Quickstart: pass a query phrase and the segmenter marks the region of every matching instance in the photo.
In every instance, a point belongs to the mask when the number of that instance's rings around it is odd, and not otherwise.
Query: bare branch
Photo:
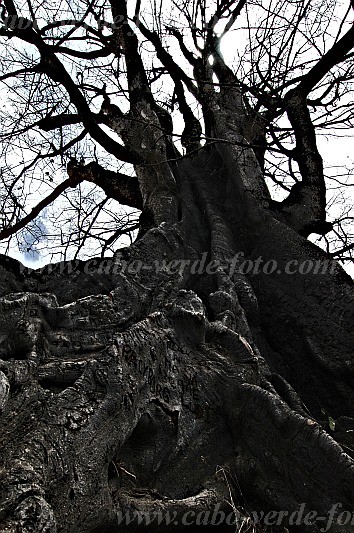
[[[77,109],[83,124],[92,137],[96,141],[110,153],[120,159],[131,163],[135,163],[139,162],[139,157],[130,150],[114,140],[98,126],[96,119],[89,106],[85,98],[63,65],[56,56],[52,48],[43,41],[39,34],[35,32],[33,28],[20,29],[15,28],[12,33],[17,37],[24,41],[36,46],[41,55],[41,61],[39,67],[41,71],[49,76],[52,80],[61,84],[67,91],[71,100]]]
[[[197,149],[200,145],[200,138],[202,131],[199,121],[195,117],[186,101],[182,80],[195,97],[197,94],[197,89],[182,69],[175,62],[170,54],[165,49],[157,33],[149,30],[140,21],[139,28],[142,33],[154,46],[156,50],[158,58],[166,68],[175,84],[175,92],[179,105],[180,110],[183,116],[185,124],[185,128],[182,137],[182,143],[185,147],[188,153]]]
[[[297,88],[307,95],[335,65],[345,60],[346,60],[346,55],[354,46],[354,26],[337,42],[333,46],[316,64],[302,79]]]
[[[81,115],[72,113],[74,114],[64,114],[44,117],[44,118],[39,120],[36,125],[40,128],[45,131],[50,131],[54,129],[69,125],[77,124],[82,122]],[[97,123],[105,122],[104,114],[93,114]]]
[[[79,182],[86,180],[96,184],[103,189],[107,196],[116,200],[122,204],[142,210],[142,199],[137,178],[133,176],[129,176],[121,173],[108,170],[104,168],[96,162],[92,162],[86,165],[82,165],[73,160],[69,164],[67,168],[70,178]]]
[[[41,212],[45,208],[57,199],[67,188],[72,187],[76,187],[83,179],[80,175],[73,177],[71,176],[59,185],[44,199],[35,206],[31,211],[31,212],[16,223],[11,226],[4,229],[0,232],[0,240],[5,239],[16,233],[25,227],[37,217]]]

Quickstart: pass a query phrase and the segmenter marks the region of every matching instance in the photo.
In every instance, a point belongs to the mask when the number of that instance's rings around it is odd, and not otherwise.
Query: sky
[[[334,169],[338,166],[342,166],[344,170],[344,175],[347,171],[347,177],[349,186],[346,190],[347,202],[354,203],[354,182],[353,175],[354,163],[353,138],[348,136],[348,131],[347,131],[339,138],[328,135],[322,135],[318,136],[318,147],[324,161],[324,165],[326,169]],[[242,30],[238,29],[237,31],[230,31],[223,39],[221,47],[222,53],[229,64],[233,63],[238,52],[243,47],[242,38]],[[8,254],[33,268],[42,266],[48,262],[48,258],[38,253],[34,253],[20,252],[14,243]],[[342,205],[340,201],[333,202],[333,195],[338,193],[335,191],[328,190],[327,197],[328,203],[333,203],[329,212],[329,219],[332,220],[341,214]],[[346,269],[354,278],[354,265],[346,265]],[[130,241],[128,238],[123,238],[121,245],[128,245]],[[309,238],[316,243],[318,236],[313,235]],[[0,242],[0,251],[4,251],[4,244]],[[35,195],[31,202],[36,203]],[[279,191],[274,194],[279,195]],[[0,94],[4,95],[3,90]]]

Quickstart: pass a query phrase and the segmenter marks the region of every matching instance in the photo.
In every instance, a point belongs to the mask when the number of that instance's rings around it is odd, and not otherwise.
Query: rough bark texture
[[[182,140],[188,155],[182,158],[173,147],[163,112],[154,102],[135,41],[124,24],[114,30],[112,46],[125,52],[131,109],[124,117],[111,102],[105,100],[100,117],[123,139],[126,149],[100,130],[94,114],[57,58],[32,29],[18,36],[37,47],[42,57],[41,67],[48,77],[64,85],[90,136],[118,158],[134,163],[137,179],[105,172],[97,165],[69,169],[70,179],[101,181],[104,190],[118,190],[129,205],[142,206],[142,225],[138,240],[106,262],[76,263],[73,273],[54,266],[42,272],[26,272],[17,261],[1,257],[0,341],[1,489],[0,531],[4,533],[84,533],[125,531],[116,516],[129,511],[175,513],[177,524],[152,524],[150,531],[176,530],[186,512],[238,509],[245,521],[251,511],[298,511],[304,503],[307,510],[325,518],[338,503],[330,532],[350,533],[354,526],[337,524],[336,516],[343,511],[353,511],[354,492],[353,313],[353,285],[339,265],[329,265],[324,253],[305,239],[311,226],[325,223],[322,167],[304,98],[296,92],[290,99],[288,114],[297,129],[296,144],[304,179],[290,199],[274,207],[262,175],[262,149],[257,156],[247,142],[247,116],[237,82],[211,44],[203,60],[194,58],[196,85],[177,70],[171,56],[162,53],[157,36],[143,29],[174,79],[179,76],[202,105],[208,137],[215,139],[202,149],[192,115],[182,106],[182,83],[176,88],[186,125]],[[241,252],[246,260],[277,263],[273,273],[251,269],[247,275],[239,271],[234,259]],[[288,525],[285,518],[282,526],[297,532],[317,532],[324,522]],[[212,53],[221,91],[214,91],[208,59]],[[307,275],[296,268],[287,274],[286,265],[317,262]],[[112,13],[118,18],[127,6],[119,0],[112,2]],[[136,522],[126,529],[136,531]]]
[[[307,509],[325,516],[334,504],[342,503],[340,511],[352,509],[354,470],[350,440],[354,427],[352,347],[352,285],[339,266],[323,274],[284,274],[284,265],[291,260],[325,260],[320,250],[277,220],[255,199],[254,186],[246,180],[254,155],[224,145],[220,148],[205,149],[171,167],[180,195],[182,219],[174,224],[164,223],[149,231],[131,247],[120,251],[102,268],[78,264],[74,274],[23,273],[16,261],[2,258],[1,334],[2,496],[1,532],[66,532],[119,531],[115,513],[134,509],[176,511],[178,517],[190,509],[207,510],[219,503],[226,508],[231,495],[238,508],[295,511],[303,501]],[[276,260],[281,273],[246,276],[230,269],[234,255],[241,250],[250,259]],[[166,267],[174,260],[199,261],[207,251],[207,261],[221,261],[211,274]],[[139,259],[144,268],[124,272],[124,261],[134,266]],[[327,414],[337,421],[335,433],[329,428]],[[316,531],[316,526],[301,525],[299,531]],[[337,530],[352,531],[350,525]]]

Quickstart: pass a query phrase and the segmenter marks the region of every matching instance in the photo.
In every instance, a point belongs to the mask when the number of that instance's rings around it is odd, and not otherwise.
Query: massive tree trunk
[[[118,251],[112,260],[75,264],[74,272],[61,272],[63,265],[29,273],[13,260],[3,258],[1,268],[1,460],[2,492],[1,532],[96,532],[125,530],[117,521],[120,511],[173,512],[177,523],[187,511],[203,512],[216,508],[231,513],[230,501],[244,516],[251,511],[297,511],[305,502],[306,512],[313,511],[324,517],[335,507],[336,514],[353,508],[354,468],[351,445],[354,427],[353,378],[351,339],[353,291],[349,278],[338,265],[327,263],[324,253],[271,214],[268,198],[258,183],[259,168],[252,150],[225,143],[202,149],[195,154],[165,166],[174,178],[178,220],[165,220],[145,233],[129,248]],[[314,268],[299,268],[291,275],[285,269],[292,260],[317,262]],[[166,218],[166,190],[154,199],[154,210]],[[289,530],[316,531],[324,522],[314,524],[288,525]],[[254,261],[247,275],[239,271],[237,259]],[[337,526],[335,517],[330,531],[352,531],[352,526]],[[177,528],[155,523],[152,530]]]
[[[189,155],[182,158],[173,148],[162,112],[152,98],[133,36],[125,25],[117,29],[115,46],[125,51],[131,108],[124,117],[106,100],[102,109],[107,124],[119,134],[133,155],[139,190],[131,201],[144,207],[139,239],[129,248],[117,251],[113,259],[70,265],[55,265],[40,272],[27,272],[15,260],[1,259],[1,360],[0,365],[1,453],[1,532],[72,533],[136,530],[137,523],[120,524],[121,512],[171,513],[174,522],[152,523],[153,531],[187,528],[186,512],[193,528],[201,524],[203,512],[232,512],[248,528],[251,511],[283,513],[281,525],[292,531],[313,532],[328,526],[332,532],[349,532],[354,527],[340,513],[353,510],[354,486],[353,438],[354,429],[352,329],[353,291],[351,280],[336,262],[329,263],[324,253],[304,238],[310,227],[324,223],[324,194],[320,160],[306,104],[306,92],[292,92],[287,99],[288,115],[296,134],[296,151],[303,180],[285,203],[276,205],[270,197],[262,175],[262,155],[252,150],[242,98],[237,84],[215,50],[213,67],[222,87],[215,93],[205,64],[194,62],[199,95],[210,143],[201,149],[193,115],[180,103],[186,126],[182,141]],[[56,63],[54,52],[37,45],[45,59],[40,66],[49,77],[63,81],[88,131],[96,139],[96,127],[73,83],[66,82],[65,69]],[[170,70],[178,90],[169,55],[164,56],[155,35],[140,25]],[[89,167],[70,166],[69,175],[82,177]],[[113,140],[103,136],[99,142],[109,151]],[[119,15],[120,2],[112,2],[112,15]],[[289,516],[300,510],[296,521]],[[96,169],[90,165],[90,180]]]

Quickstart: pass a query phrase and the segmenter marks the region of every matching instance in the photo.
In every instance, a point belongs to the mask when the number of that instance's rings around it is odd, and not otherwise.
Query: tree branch
[[[61,83],[67,91],[71,100],[76,107],[81,118],[82,122],[92,138],[98,142],[105,150],[121,160],[135,164],[139,162],[139,157],[133,152],[115,141],[98,126],[96,119],[84,97],[62,64],[53,53],[49,51],[47,46],[42,41],[41,43],[35,42],[42,55],[42,71],[48,75],[52,80]]]
[[[55,201],[67,188],[76,186],[85,180],[94,183],[102,188],[108,197],[112,198],[118,201],[122,204],[142,210],[142,201],[137,178],[128,176],[118,172],[113,172],[105,169],[98,164],[93,162],[85,166],[77,164],[75,160],[69,163],[67,168],[69,177],[55,188],[49,195],[35,206],[28,215],[13,225],[0,231],[0,240],[8,238],[22,229],[36,218],[43,209]]]
[[[323,171],[323,163],[317,147],[315,128],[312,122],[306,99],[308,94],[330,70],[333,66],[346,59],[346,55],[354,46],[354,27],[352,27],[318,62],[302,79],[295,89],[291,89],[284,97],[284,103],[287,114],[294,131],[297,146],[293,152],[295,160],[297,161],[302,178],[302,182],[294,185],[288,197],[280,205],[282,210],[287,214],[289,224],[300,233],[306,236],[313,232],[324,234],[329,231],[330,225],[326,221],[326,190]]]
[[[233,11],[230,18],[227,23],[222,33],[218,38],[219,42],[231,28],[240,14],[243,8],[245,7],[247,0],[240,0],[237,5],[235,9]]]
[[[150,30],[139,20],[139,29],[144,36],[153,44],[157,52],[157,56],[161,62],[167,69],[175,83],[177,79],[179,83],[184,82],[186,86],[193,96],[197,97],[197,87],[192,83],[190,78],[182,68],[174,61],[172,57],[163,46],[159,36],[156,32]]]
[[[0,240],[8,238],[22,229],[31,222],[39,215],[42,210],[56,200],[67,188],[71,187],[75,187],[85,178],[81,178],[78,174],[77,176],[71,176],[59,185],[44,199],[40,202],[33,208],[29,214],[13,225],[0,231]]]
[[[9,78],[24,74],[40,72],[37,64],[36,66],[27,68],[19,69],[15,71],[11,72],[8,73],[1,76],[0,77],[0,81],[4,81]]]
[[[69,48],[64,46],[55,46],[55,52],[60,53],[87,60],[97,59],[97,58],[109,56],[112,52],[107,48],[103,48],[86,52]]]
[[[115,26],[112,41],[112,52],[118,51],[119,56],[123,50],[125,55],[125,59],[127,70],[127,77],[131,108],[135,108],[141,102],[149,103],[153,108],[156,104],[152,94],[149,85],[142,59],[138,49],[138,40],[131,28],[128,22],[127,9],[125,0],[110,0],[113,19],[122,21]]]
[[[182,35],[176,28],[171,27],[167,27],[167,29],[177,40],[179,44],[181,50],[184,56],[189,62],[192,66],[196,66],[197,59],[191,51],[186,47],[183,36]]]
[[[311,91],[331,69],[332,67],[346,59],[346,55],[354,46],[354,25],[338,42],[334,44],[332,48],[323,56],[309,72],[305,74],[298,86],[298,89],[302,91],[304,94],[308,95]]]
[[[73,114],[61,113],[63,114],[52,116],[48,116],[43,118],[38,121],[36,125],[41,129],[45,131],[49,131],[58,128],[69,125],[77,124],[82,122],[82,118],[79,114],[71,113]],[[104,114],[100,113],[92,113],[95,118],[96,123],[105,123],[105,118]]]
[[[306,100],[306,94],[297,88],[288,92],[285,98],[285,104],[288,117],[294,131],[296,146],[292,153],[292,157],[297,161],[303,181],[297,183],[293,186],[289,195],[283,202],[277,204],[277,208],[282,212],[286,219],[286,223],[302,235],[307,236],[313,232],[324,234],[329,230],[326,221],[326,189],[325,185],[322,158],[317,148],[315,128],[313,124]]]
[[[129,149],[114,140],[98,126],[95,115],[92,112],[85,98],[63,65],[54,53],[55,48],[47,45],[33,27],[21,29],[17,27],[10,34],[22,40],[35,46],[41,54],[41,60],[39,66],[40,71],[46,74],[49,78],[63,86],[69,94],[71,101],[75,106],[81,118],[83,124],[92,138],[100,144],[105,150],[121,160],[135,164],[140,162],[139,156]],[[12,0],[6,0],[9,4],[8,11],[15,9]],[[17,16],[16,9],[15,16]]]
[[[92,162],[86,165],[82,165],[73,160],[68,165],[67,170],[71,179],[81,181],[85,180],[93,183],[101,187],[108,197],[116,200],[120,203],[137,209],[142,210],[142,199],[137,178],[133,176],[129,176],[122,173],[108,170],[104,168],[96,162]]]
[[[344,253],[353,249],[354,249],[354,243],[352,243],[330,254],[331,257],[337,257]]]
[[[192,112],[186,101],[182,79],[194,96],[197,96],[197,90],[183,70],[175,62],[172,57],[165,49],[157,33],[149,30],[140,21],[139,28],[142,34],[154,45],[158,58],[166,68],[172,79],[175,85],[175,92],[183,118],[185,123],[185,127],[182,136],[182,145],[186,148],[187,153],[191,152],[200,147],[200,138],[202,131],[201,125]]]

